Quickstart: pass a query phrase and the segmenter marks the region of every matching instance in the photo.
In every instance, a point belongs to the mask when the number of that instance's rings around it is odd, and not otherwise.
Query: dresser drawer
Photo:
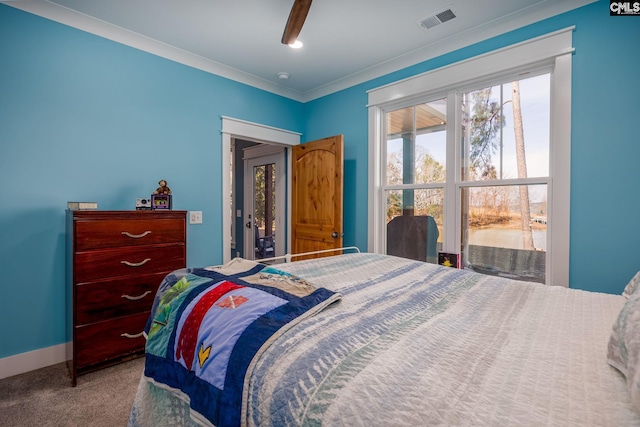
[[[161,243],[170,243],[185,242],[185,221],[181,219],[142,219],[109,219],[97,221],[77,221],[75,225],[75,237],[76,251],[126,246],[147,245]]]
[[[105,362],[115,357],[125,356],[143,350],[147,340],[141,335],[143,331],[150,313],[150,311],[142,313],[77,327],[75,331],[76,335],[75,347],[77,368],[80,369]],[[130,337],[125,336],[127,333]]]
[[[115,277],[137,275],[144,275],[156,273],[167,272],[184,267],[186,262],[185,249],[184,244],[168,244],[170,245],[136,246],[80,252],[75,254],[74,278],[75,283],[82,283]]]
[[[121,278],[105,281],[87,283],[76,286],[76,325],[82,325],[150,310],[158,287],[166,273],[158,273],[156,274]]]

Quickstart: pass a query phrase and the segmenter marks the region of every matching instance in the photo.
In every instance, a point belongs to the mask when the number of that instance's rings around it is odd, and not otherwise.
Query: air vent
[[[457,16],[451,6],[450,6],[445,9],[418,21],[418,25],[420,25],[424,30],[428,30],[453,19]]]

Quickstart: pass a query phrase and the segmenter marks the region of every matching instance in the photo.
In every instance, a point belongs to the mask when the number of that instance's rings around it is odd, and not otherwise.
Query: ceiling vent
[[[418,25],[422,27],[425,31],[433,28],[441,24],[451,20],[457,17],[451,5],[445,9],[431,15],[425,18],[418,21]]]

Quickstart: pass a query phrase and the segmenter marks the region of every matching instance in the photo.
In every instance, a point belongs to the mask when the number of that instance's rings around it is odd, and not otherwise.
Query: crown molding
[[[302,93],[282,87],[256,76],[159,41],[104,21],[89,16],[45,0],[13,0],[0,2],[7,5],[24,11],[131,47],[194,68],[232,80],[288,98],[298,101],[302,101]]]

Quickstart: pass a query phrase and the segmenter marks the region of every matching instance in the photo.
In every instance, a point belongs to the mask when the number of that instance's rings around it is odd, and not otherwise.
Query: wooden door
[[[338,135],[294,146],[292,152],[292,249],[291,253],[295,254],[343,247],[343,135]],[[339,252],[330,253],[306,257],[297,257],[293,260],[333,255]]]

